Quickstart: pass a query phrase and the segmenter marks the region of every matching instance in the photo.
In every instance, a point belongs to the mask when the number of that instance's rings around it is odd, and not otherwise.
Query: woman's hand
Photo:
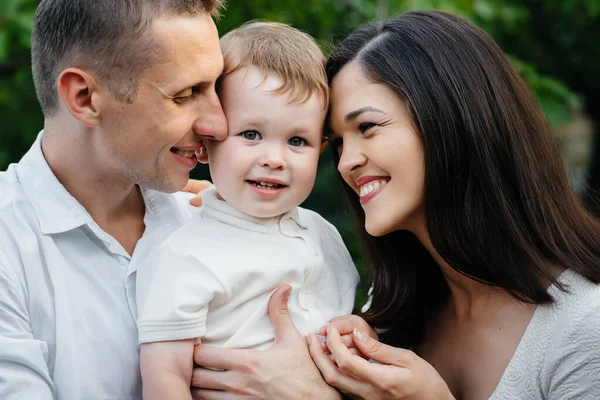
[[[327,346],[331,353],[331,358],[326,355],[315,335],[308,335],[309,349],[315,363],[328,383],[342,390],[359,396],[367,400],[384,399],[439,400],[454,399],[446,384],[434,368],[424,360],[409,350],[391,347],[380,342],[360,331],[355,329],[352,335],[354,345],[360,352],[378,363],[370,362],[359,356],[353,354],[343,343],[339,332],[332,322],[328,325],[327,340]]]
[[[210,181],[202,180],[189,179],[186,185],[181,191],[191,193],[196,195],[189,201],[192,206],[198,207],[202,205],[202,191],[214,185]]]
[[[319,330],[324,339],[327,335],[327,329],[329,324],[335,327],[339,333],[341,342],[349,349],[352,354],[355,354],[367,359],[369,358],[360,352],[355,346],[353,338],[353,333],[355,329],[361,332],[365,332],[373,339],[378,340],[378,334],[365,320],[358,316],[354,315],[347,315],[345,316],[337,317],[329,321],[330,322]],[[327,341],[321,341],[321,344],[324,351],[328,352]],[[333,360],[333,356],[329,357]]]

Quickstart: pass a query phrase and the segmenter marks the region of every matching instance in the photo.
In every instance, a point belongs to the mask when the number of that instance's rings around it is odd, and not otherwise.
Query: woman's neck
[[[448,304],[457,318],[477,319],[489,315],[490,310],[510,304],[522,303],[504,289],[484,284],[466,276],[452,268],[436,251],[431,242],[429,235],[425,232],[415,233],[421,243],[425,247],[439,267],[448,285],[451,299]]]

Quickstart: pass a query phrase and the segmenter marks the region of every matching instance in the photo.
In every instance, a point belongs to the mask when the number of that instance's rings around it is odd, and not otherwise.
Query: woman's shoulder
[[[556,285],[551,286],[548,291],[553,297],[555,301],[551,306],[552,313],[557,319],[572,321],[573,324],[579,321],[585,322],[589,315],[595,315],[600,319],[600,286],[590,281],[581,275],[571,270],[565,270],[557,280],[563,286],[562,290]]]
[[[600,287],[587,279],[571,270],[567,270],[559,277],[559,282],[565,286],[566,291],[561,291],[555,286],[550,288],[549,293],[553,295],[555,302],[549,307],[547,326],[548,330],[547,335],[549,339],[544,365],[544,374],[549,393],[554,395],[554,398],[568,399],[575,398],[599,398],[589,395],[600,395],[600,385],[593,384],[589,374],[600,370]]]

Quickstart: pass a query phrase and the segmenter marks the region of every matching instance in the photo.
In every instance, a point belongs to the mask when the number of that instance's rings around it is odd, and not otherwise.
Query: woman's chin
[[[391,227],[386,224],[384,224],[377,222],[371,222],[367,219],[365,223],[365,229],[367,233],[371,236],[376,237],[381,237],[394,230]]]

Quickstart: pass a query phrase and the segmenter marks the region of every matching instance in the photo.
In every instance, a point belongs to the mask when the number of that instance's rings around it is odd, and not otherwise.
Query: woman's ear
[[[78,68],[66,68],[59,76],[57,80],[57,87],[58,93],[63,103],[72,116],[88,127],[93,127],[98,125],[100,121],[100,113],[98,107],[98,91],[99,87],[94,76]]]
[[[196,153],[197,161],[203,164],[208,164],[208,151],[206,145],[206,140],[202,140],[200,144],[200,148]]]

